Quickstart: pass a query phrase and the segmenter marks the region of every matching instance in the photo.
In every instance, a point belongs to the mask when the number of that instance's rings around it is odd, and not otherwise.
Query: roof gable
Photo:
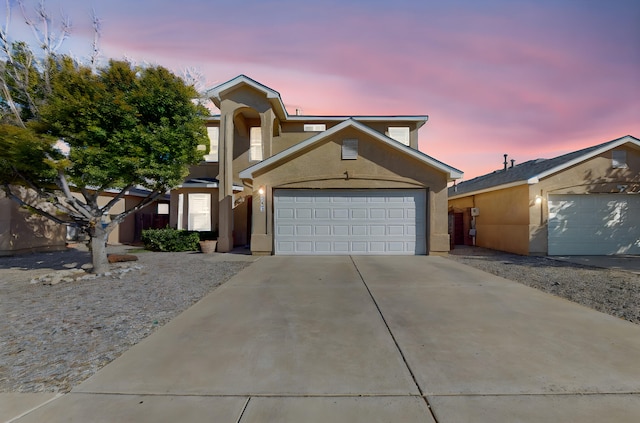
[[[459,170],[445,164],[419,151],[409,147],[382,134],[353,119],[348,119],[343,122],[304,141],[303,141],[240,172],[240,178],[245,179],[253,179],[255,173],[263,169],[277,164],[286,160],[298,152],[308,148],[324,140],[349,127],[354,128],[365,134],[422,162],[430,166],[447,174],[449,180],[457,179],[462,177],[463,173]]]
[[[506,170],[499,170],[461,183],[449,188],[449,197],[453,198],[474,193],[491,191],[524,184],[535,184],[541,179],[564,170],[577,164],[590,159],[607,151],[627,143],[632,143],[640,148],[640,140],[632,136],[628,135],[623,137],[594,146],[579,150],[549,159],[535,159],[520,164]]]
[[[279,117],[284,120],[288,118],[288,113],[281,98],[280,94],[276,91],[244,75],[240,75],[226,82],[212,88],[206,91],[206,96],[212,100],[217,107],[219,107],[224,95],[242,86],[248,86],[265,95],[274,108],[274,110]]]

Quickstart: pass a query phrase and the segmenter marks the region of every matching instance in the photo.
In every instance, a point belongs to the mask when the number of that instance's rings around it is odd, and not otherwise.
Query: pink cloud
[[[104,16],[103,45],[108,56],[122,57],[123,52],[135,58],[160,63],[176,70],[186,66],[197,66],[207,74],[212,85],[244,73],[280,92],[291,114],[299,107],[307,114],[429,114],[430,119],[421,132],[421,145],[426,153],[467,172],[467,178],[499,168],[504,152],[521,162],[539,156],[550,157],[629,134],[640,136],[640,54],[638,49],[640,8],[637,2],[582,3],[564,2],[534,3],[486,1],[433,3],[409,1],[325,2],[264,1],[220,2],[214,7],[204,1],[177,2],[168,0],[125,2],[114,0],[97,6]]]

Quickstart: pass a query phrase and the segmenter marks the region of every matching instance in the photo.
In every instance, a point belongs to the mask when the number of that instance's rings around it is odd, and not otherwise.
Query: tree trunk
[[[90,239],[93,269],[93,273],[100,274],[107,272],[109,269],[107,257],[106,241],[107,239],[108,233],[100,229],[99,230],[95,230]]]

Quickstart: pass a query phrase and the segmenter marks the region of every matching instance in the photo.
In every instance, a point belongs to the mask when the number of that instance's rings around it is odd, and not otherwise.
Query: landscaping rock
[[[134,255],[126,254],[108,254],[108,262],[111,263],[128,262],[133,261],[137,261],[138,257]]]

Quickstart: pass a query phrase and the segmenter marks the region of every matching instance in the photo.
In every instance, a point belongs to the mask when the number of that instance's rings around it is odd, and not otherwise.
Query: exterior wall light
[[[542,197],[540,195],[536,195],[535,200],[535,204],[538,205],[542,204]]]
[[[260,196],[260,212],[264,212],[265,208],[265,188],[262,186],[261,186],[258,191],[258,192]]]

